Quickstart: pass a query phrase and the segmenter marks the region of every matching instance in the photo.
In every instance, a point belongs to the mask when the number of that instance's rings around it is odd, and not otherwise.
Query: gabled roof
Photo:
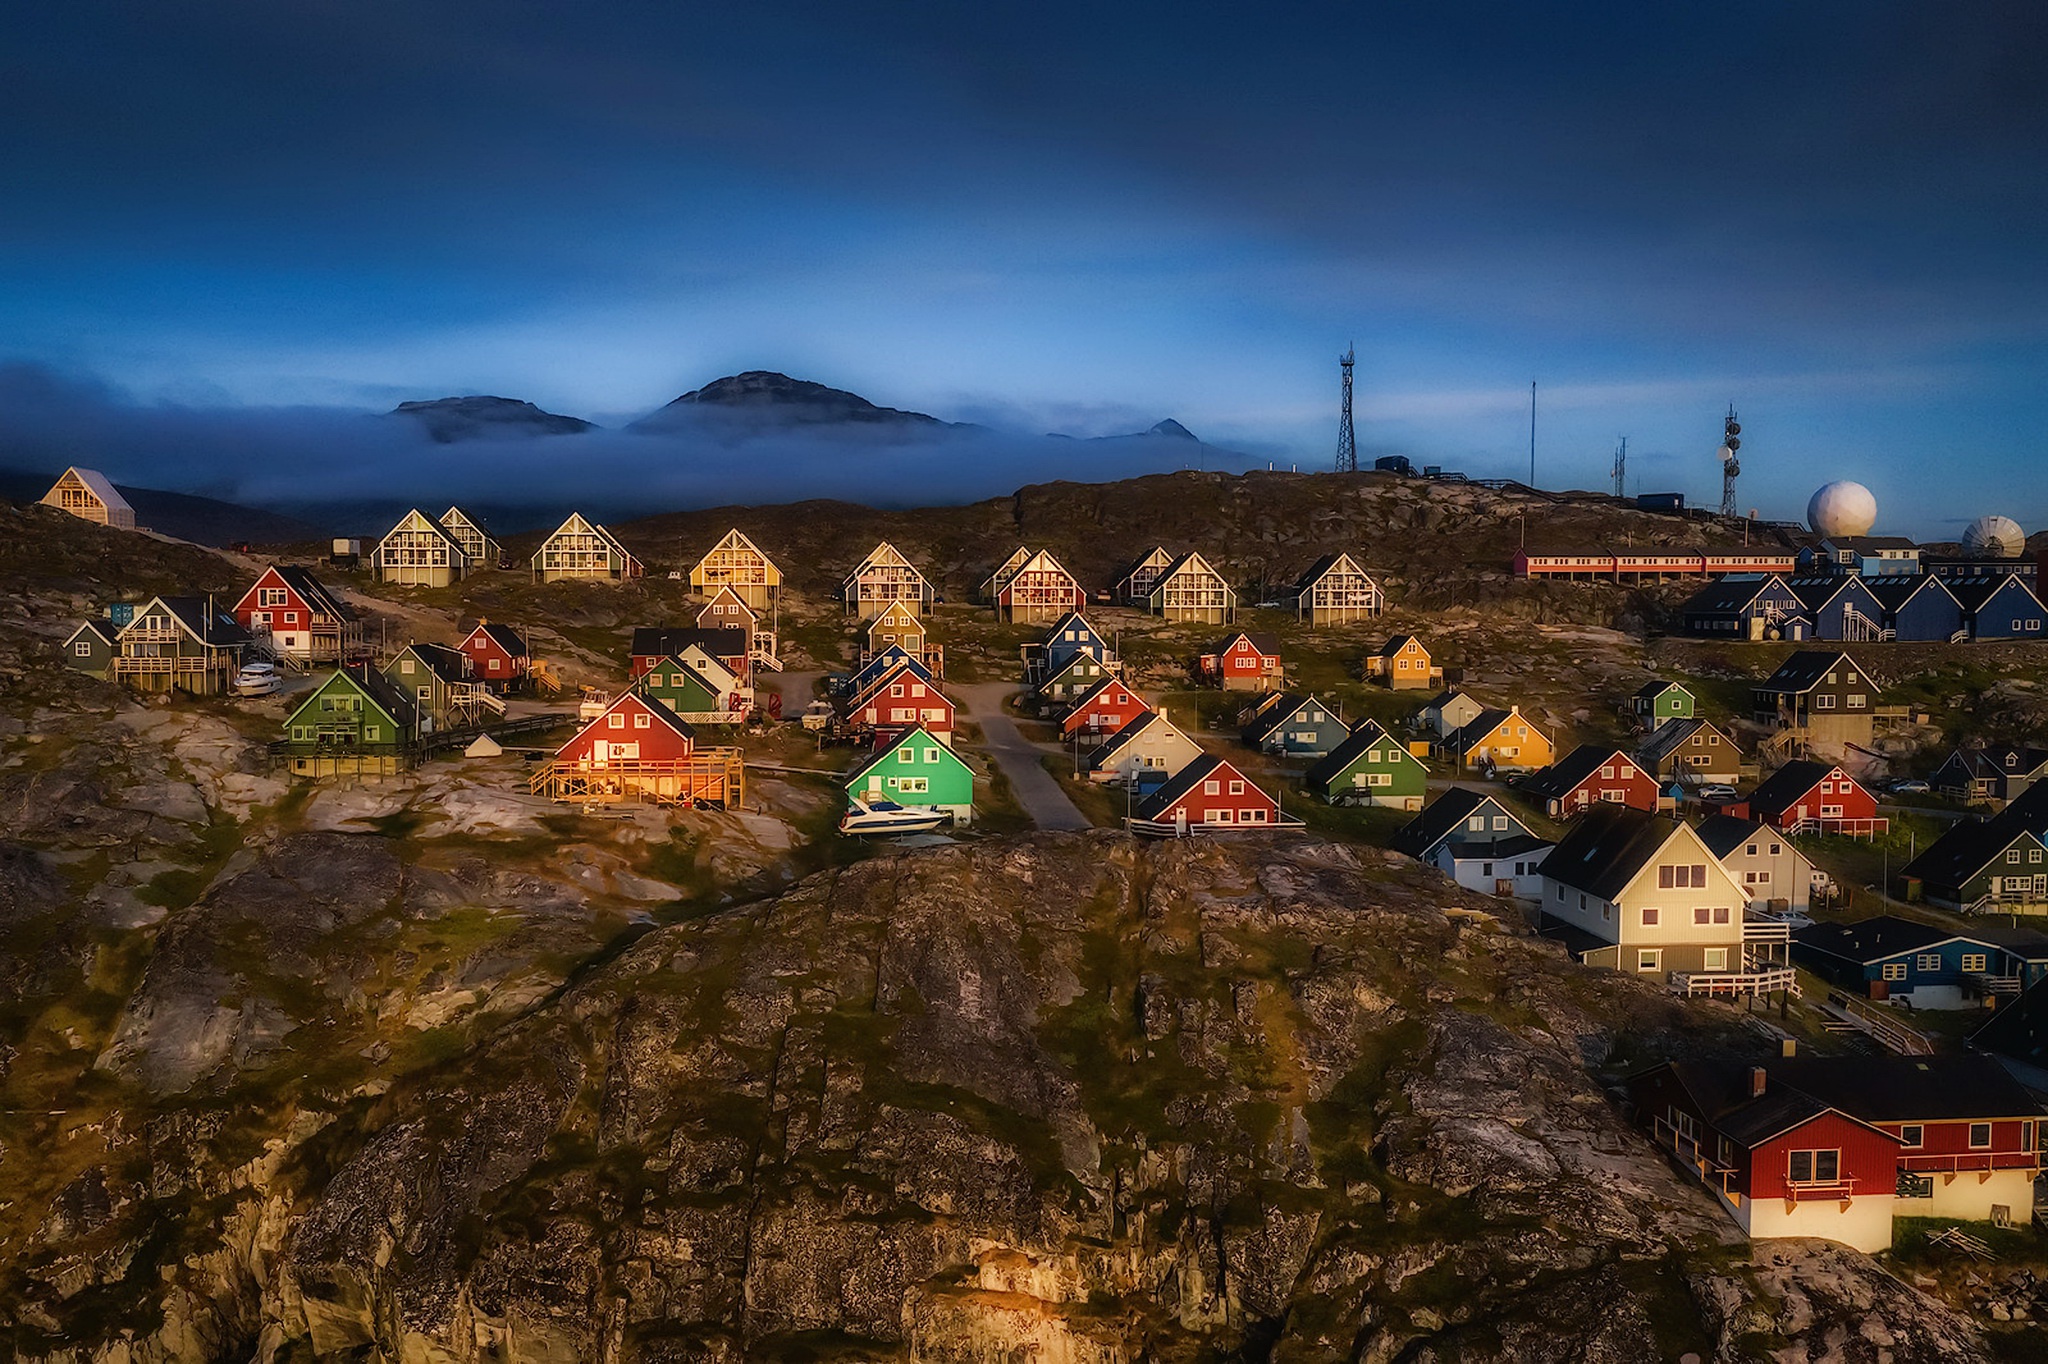
[[[1057,558],[1050,550],[1038,550],[1032,552],[1026,560],[1011,576],[1011,581],[1027,572],[1058,572],[1074,583],[1078,588],[1078,580]]]
[[[1393,658],[1411,643],[1427,653],[1427,649],[1417,637],[1411,634],[1396,634],[1388,639],[1384,645],[1377,651],[1377,656],[1384,658]],[[1454,692],[1446,692],[1445,697],[1457,694]]]
[[[103,643],[111,647],[117,633],[113,628],[110,621],[103,619],[86,619],[65,639],[64,645],[69,646],[83,633],[91,633]]]
[[[1653,679],[1638,689],[1633,695],[1636,699],[1653,700],[1667,691],[1676,690],[1684,693],[1689,696],[1694,695],[1690,690],[1677,682],[1660,679]]]
[[[1891,574],[1862,579],[1865,588],[1890,612],[1897,612],[1923,591],[1931,590],[1948,598],[1952,604],[1960,605],[1952,592],[1942,579],[1930,575],[1912,574]]]
[[[1727,1061],[1674,1061],[1665,1067],[1714,1129],[1745,1147],[1752,1148],[1828,1113],[1840,1111],[1788,1084],[1766,1085],[1763,1095],[1754,1095],[1750,1087],[1750,1067]],[[1869,1127],[1848,1113],[1839,1114],[1846,1119]]]
[[[1341,568],[1347,572],[1368,577],[1372,576],[1347,552],[1325,553],[1315,560],[1298,578],[1295,585],[1295,592],[1300,595],[1309,592],[1320,579]]]
[[[1044,638],[1047,648],[1059,641],[1061,636],[1068,630],[1077,628],[1085,630],[1089,635],[1099,641],[1103,638],[1098,631],[1080,610],[1070,610],[1053,623]]]
[[[132,512],[133,508],[103,474],[95,470],[72,466],[61,475],[52,489],[62,484],[65,478],[73,476],[111,512],[124,510]]]
[[[1451,689],[1440,693],[1424,704],[1422,709],[1440,711],[1454,701],[1462,698],[1476,705],[1481,704],[1462,689]]]
[[[2006,1057],[2037,1070],[2048,1071],[2048,977],[2043,977],[2025,990],[2018,999],[2000,1006],[1968,1039],[1969,1047]]]
[[[712,657],[741,657],[749,651],[750,642],[747,631],[743,628],[642,627],[634,629],[630,650],[632,657],[665,656],[679,654],[694,643]]]
[[[1836,765],[1801,759],[1786,763],[1762,783],[1746,800],[1751,813],[1761,815],[1775,815],[1791,807],[1823,781],[1840,770]]]
[[[1421,763],[1376,720],[1366,719],[1358,723],[1332,751],[1308,770],[1304,779],[1312,786],[1328,786],[1375,746],[1383,746],[1392,750],[1398,755],[1396,762],[1403,760],[1421,767]]]
[[[2043,845],[2038,837],[2017,823],[1997,818],[1984,820],[1966,818],[1951,825],[1940,837],[1902,869],[1902,876],[1918,879],[1938,887],[1960,887],[1987,869],[2016,843],[2031,843],[2036,849]]]
[[[1598,745],[1580,745],[1565,756],[1523,782],[1520,788],[1522,792],[1544,799],[1561,799],[1591,778],[1603,765],[1625,764],[1647,779],[1649,774],[1641,772],[1637,761],[1615,748]]]
[[[1820,611],[1840,595],[1861,591],[1867,597],[1870,593],[1862,578],[1855,575],[1833,575],[1786,578],[1786,584],[1808,612]]]
[[[1182,554],[1161,570],[1155,582],[1155,590],[1159,583],[1171,578],[1186,570],[1198,567],[1202,571],[1218,577],[1223,576],[1197,551],[1191,550]]]
[[[1141,737],[1155,736],[1155,730],[1160,727],[1186,738],[1185,732],[1174,725],[1162,711],[1148,710],[1133,718],[1090,751],[1089,762],[1091,766],[1100,767],[1114,762],[1118,754]]]
[[[872,700],[883,687],[890,685],[907,674],[922,682],[932,696],[953,708],[953,702],[942,693],[928,672],[910,660],[903,660],[871,677],[851,700],[848,707],[849,711],[858,709]]]
[[[2006,744],[1984,749],[1956,749],[1937,771],[1956,765],[1968,776],[1980,779],[1993,779],[2017,776],[2026,777],[2039,775],[2044,767],[2048,767],[2048,750],[2026,745]],[[2006,760],[2009,756],[2015,760],[2009,765]]]
[[[318,581],[306,567],[274,564],[269,571],[274,572],[315,612],[342,622],[350,622],[356,619],[355,613],[342,599]]]
[[[847,695],[856,696],[867,691],[876,679],[906,668],[927,684],[936,685],[936,679],[921,659],[912,656],[899,646],[893,645],[878,652],[848,680]]]
[[[1141,705],[1149,706],[1142,697],[1119,678],[1113,675],[1105,677],[1077,699],[1070,711],[1070,715],[1081,711],[1096,700],[1099,695],[1111,687],[1120,687]]]
[[[1972,613],[1980,612],[2000,591],[2015,590],[2040,604],[2039,594],[2015,573],[1944,580],[1948,589],[1964,609]]]
[[[925,581],[921,572],[890,542],[882,541],[846,576],[843,582],[849,584],[863,573],[872,568],[882,566],[906,569],[921,582]]]
[[[1732,752],[1736,746],[1727,734],[1703,719],[1693,718],[1667,722],[1649,733],[1637,747],[1637,756],[1649,765],[1659,764],[1682,747],[1688,746],[1692,737],[1704,731],[1719,736]]]
[[[451,529],[459,525],[468,528],[484,538],[487,542],[496,543],[485,528],[481,520],[468,514],[458,506],[450,506],[439,519],[441,525]]]
[[[1859,536],[1826,536],[1821,543],[1837,550],[1850,550],[1858,552],[1871,552],[1890,549],[1918,549],[1917,543],[1908,538],[1895,536],[1878,536],[1863,535]]]
[[[648,699],[637,688],[629,687],[618,694],[602,713],[580,726],[576,734],[558,749],[559,753],[575,745],[593,729],[606,725],[607,717],[623,708],[652,715],[656,722],[673,731],[676,735],[694,743],[695,735],[693,728],[681,719],[665,705]]]
[[[1501,814],[1510,818],[1514,827],[1506,833],[1527,834],[1532,832],[1524,820],[1491,793],[1462,786],[1454,786],[1426,806],[1390,839],[1390,848],[1417,858],[1424,857],[1441,842],[1461,831],[1469,817],[1490,804]]]
[[[1802,947],[1852,963],[1867,966],[1901,954],[1915,952],[1962,936],[1948,929],[1892,915],[1879,915],[1851,923],[1834,922],[1812,923],[1794,931],[1793,940]]]
[[[744,550],[758,558],[766,570],[767,586],[779,585],[780,571],[771,559],[741,530],[735,528],[728,531],[692,568],[693,575],[704,568],[706,561],[721,550]]]
[[[1217,755],[1206,753],[1192,761],[1143,802],[1136,813],[1142,818],[1152,818],[1191,793],[1206,779],[1223,779],[1223,774],[1246,783],[1247,795],[1254,793],[1270,801],[1270,797],[1231,762]]]
[[[1490,708],[1484,710],[1465,725],[1444,738],[1444,745],[1461,753],[1466,752],[1492,734],[1510,719],[1521,718],[1540,735],[1542,730],[1528,717],[1512,709]]]
[[[1707,584],[1686,600],[1681,609],[1682,613],[1705,614],[1736,613],[1750,606],[1770,588],[1789,593],[1785,580],[1777,574],[1759,575],[1731,575]]]
[[[1320,707],[1331,721],[1337,721],[1337,710],[1327,702],[1309,695],[1288,693],[1273,693],[1268,701],[1259,707],[1251,722],[1244,727],[1242,734],[1247,742],[1258,743],[1275,731],[1294,721],[1294,717],[1312,703]]]
[[[991,572],[982,582],[982,588],[991,592],[998,590],[1029,559],[1031,552],[1029,547],[1020,545]]]
[[[209,609],[212,599],[198,596],[159,596],[137,608],[134,620],[119,633],[124,635],[151,612],[151,607],[160,605],[179,625],[181,629],[203,645],[216,648],[230,648],[244,646],[250,642],[250,636],[244,628],[216,604]]]
[[[1178,561],[1163,545],[1155,545],[1126,565],[1116,580],[1120,584],[1128,580],[1138,571],[1149,566],[1162,569]]]
[[[1091,664],[1104,670],[1106,675],[1114,675],[1112,669],[1100,658],[1093,654],[1077,649],[1048,674],[1039,684],[1041,690],[1056,683],[1069,672],[1084,664]]]
[[[1541,875],[1604,900],[1614,901],[1684,828],[1678,821],[1618,803],[1596,803],[1578,818],[1539,869]]]
[[[1723,813],[1718,813],[1708,817],[1695,827],[1695,832],[1717,859],[1724,859],[1752,839],[1767,837],[1783,838],[1782,834],[1758,821],[1741,818]]]
[[[1264,631],[1236,630],[1222,638],[1220,642],[1213,646],[1208,652],[1219,656],[1229,650],[1240,640],[1246,641],[1262,655],[1277,657],[1280,651],[1280,642],[1274,634]]]
[[[961,756],[934,736],[920,722],[886,744],[878,747],[870,757],[851,772],[845,784],[849,788],[858,785],[861,779],[872,769],[887,762],[893,761],[898,750],[921,738],[940,752],[939,763],[951,765],[972,774],[972,770]]]
[[[549,535],[531,557],[536,561],[545,553],[548,545],[561,536],[571,533],[588,533],[596,536],[626,564],[638,561],[607,528],[585,517],[579,512],[572,512],[566,520]]]
[[[469,680],[465,668],[467,657],[459,649],[436,643],[413,643],[400,650],[392,662],[408,654],[414,655],[427,669],[448,683],[459,683]]]
[[[441,522],[415,507],[401,517],[385,535],[382,539],[388,539],[393,535],[406,530],[429,531],[440,538],[452,553],[467,559],[467,553]]]
[[[1773,1088],[1788,1088],[1866,1123],[1900,1123],[2037,1118],[2048,1111],[1991,1056],[1965,1054],[1910,1056],[1877,1054],[1772,1058],[1761,1063],[1767,1072],[1766,1097]],[[1748,1067],[1730,1066],[1741,1071],[1745,1087]]]
[[[1822,684],[1828,672],[1842,667],[1853,668],[1863,675],[1874,690],[1877,681],[1844,652],[1837,650],[1798,650],[1791,655],[1766,679],[1756,685],[1756,690],[1784,694],[1802,694]]]
[[[326,679],[316,685],[300,702],[286,722],[286,730],[313,703],[321,692],[338,679],[360,692],[385,713],[386,717],[403,730],[416,732],[419,722],[418,711],[414,699],[388,680],[374,665],[365,663],[338,668]]]
[[[511,626],[481,620],[464,640],[481,633],[495,646],[512,658],[528,657],[530,651],[526,641]]]
[[[737,684],[737,679],[714,659],[709,660],[718,670],[718,676],[713,676],[709,668],[701,669],[690,666],[683,658],[667,656],[659,660],[631,684],[635,686],[654,691],[673,689],[675,684],[670,680],[679,675],[685,679],[684,686],[696,688],[713,696],[714,700],[721,701],[728,695],[728,688]]]
[[[890,600],[885,608],[867,623],[867,633],[871,637],[886,624],[900,628],[905,624],[921,633],[925,630],[922,621],[899,598]]]

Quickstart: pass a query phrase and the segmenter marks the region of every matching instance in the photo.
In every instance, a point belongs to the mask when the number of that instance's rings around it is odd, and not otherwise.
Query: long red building
[[[1736,574],[1793,573],[1797,558],[1792,551],[1743,548],[1717,551],[1633,551],[1613,553],[1579,551],[1548,553],[1516,552],[1512,566],[1516,576],[1641,582],[1647,580],[1678,578],[1716,578]]]

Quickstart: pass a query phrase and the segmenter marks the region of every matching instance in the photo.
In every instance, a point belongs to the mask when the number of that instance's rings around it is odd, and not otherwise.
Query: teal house
[[[1377,722],[1369,719],[1360,722],[1341,743],[1307,773],[1307,788],[1327,803],[1371,804],[1407,810],[1420,810],[1427,795],[1428,768]]]
[[[880,750],[854,772],[847,783],[848,793],[869,800],[892,800],[904,806],[936,808],[951,813],[956,824],[971,824],[973,813],[973,773],[964,760],[920,724]]]

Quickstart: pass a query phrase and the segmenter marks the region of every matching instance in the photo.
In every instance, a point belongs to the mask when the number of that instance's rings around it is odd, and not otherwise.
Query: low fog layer
[[[597,430],[581,434],[438,443],[416,422],[355,410],[327,408],[208,408],[135,403],[107,387],[31,366],[0,367],[0,468],[53,471],[74,463],[98,469],[122,484],[192,493],[289,513],[337,530],[361,530],[392,506],[461,502],[511,513],[496,526],[507,533],[551,525],[570,509],[613,518],[731,503],[776,503],[824,496],[890,507],[966,502],[1007,493],[1024,484],[1062,479],[1094,482],[1189,467],[1242,470],[1266,460],[1169,434],[1081,440],[957,427],[866,425],[823,428],[737,422],[722,414],[697,423],[673,422],[659,432]]]

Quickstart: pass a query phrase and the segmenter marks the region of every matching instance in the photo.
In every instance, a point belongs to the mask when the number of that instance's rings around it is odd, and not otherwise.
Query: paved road
[[[1039,828],[1049,830],[1079,830],[1093,827],[1043,765],[1045,751],[1025,738],[1003,708],[1004,699],[1018,689],[1003,683],[960,684],[951,690],[959,698],[967,714],[982,730],[983,748],[1007,778],[1022,808]]]

